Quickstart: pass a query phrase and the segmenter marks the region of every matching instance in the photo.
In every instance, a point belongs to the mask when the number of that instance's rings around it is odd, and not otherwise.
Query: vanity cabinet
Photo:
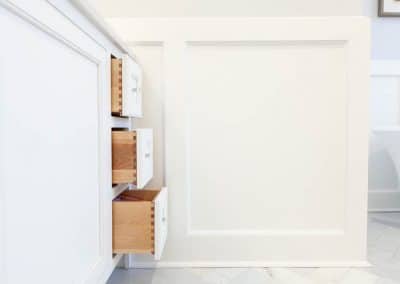
[[[114,268],[120,263],[125,253],[145,251],[153,252],[156,258],[160,258],[166,236],[166,190],[161,190],[125,193],[121,196],[136,196],[143,199],[137,202],[119,202],[113,207],[113,200],[129,187],[143,188],[153,175],[153,133],[151,129],[135,129],[131,117],[142,116],[141,70],[131,52],[96,14],[84,0],[63,1],[53,0],[6,0],[0,2],[0,32],[7,40],[2,43],[0,57],[1,88],[0,95],[0,133],[7,133],[0,141],[0,283],[9,284],[20,283],[67,284],[74,283],[97,284],[106,283]],[[55,187],[63,194],[62,202],[51,202]],[[28,179],[30,187],[22,187],[16,192],[17,182]],[[131,229],[123,225],[134,220],[143,220],[133,224]],[[130,233],[143,232],[143,236],[135,235],[133,242]],[[138,228],[151,228],[152,231],[134,231]],[[129,130],[114,133],[115,128]],[[140,244],[139,239],[148,240]]]
[[[111,57],[111,64],[111,111],[113,115],[127,117],[142,117],[142,72],[140,66],[128,55],[123,55],[122,58]]]
[[[129,190],[125,191],[114,200],[112,212],[113,218],[113,253],[149,253],[153,254],[155,259],[159,260],[163,251],[167,236],[168,217],[167,214],[167,188],[151,190]]]
[[[112,184],[127,183],[133,184],[138,188],[143,188],[153,176],[153,133],[152,129],[136,129],[132,131],[112,131]]]

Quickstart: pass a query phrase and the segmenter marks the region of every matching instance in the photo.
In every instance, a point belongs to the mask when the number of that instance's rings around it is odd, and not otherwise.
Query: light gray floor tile
[[[380,277],[372,273],[357,269],[351,269],[344,275],[343,279],[336,283],[345,284],[358,284],[356,283],[365,284],[376,284],[376,283]]]
[[[224,284],[229,283],[230,280],[234,278],[238,275],[248,270],[248,268],[193,268],[192,267],[191,272],[198,276],[203,280],[208,283],[213,284]]]
[[[315,284],[313,280],[309,277],[300,273],[295,272],[289,268],[269,268],[267,269],[272,277],[272,279],[276,281],[277,283],[288,284],[294,283],[299,284]],[[328,282],[326,282],[326,284],[331,284]]]
[[[182,268],[177,269],[134,269],[128,270],[122,269],[118,269],[114,271],[108,282],[108,284],[163,284],[184,284],[188,283],[193,284],[207,284],[207,282],[203,281],[199,276],[191,272],[190,269]]]
[[[349,272],[350,268],[316,268],[308,277],[311,279],[316,283],[325,283],[329,282],[336,283],[342,280],[348,272]]]
[[[264,269],[252,268],[254,269],[249,269],[238,274],[232,279],[227,283],[230,284],[241,284],[245,283],[258,284],[277,284],[281,283],[275,280],[274,280],[272,276]]]

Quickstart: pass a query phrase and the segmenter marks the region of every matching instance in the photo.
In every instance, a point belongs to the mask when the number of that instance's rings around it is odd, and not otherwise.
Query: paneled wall
[[[169,188],[169,238],[163,259],[157,265],[178,266],[353,265],[365,264],[367,175],[368,103],[368,23],[362,18],[286,19],[130,19],[109,20],[113,26],[133,49],[144,68],[144,96],[146,119],[137,121],[145,126],[149,118],[156,127],[156,135],[165,139],[165,159],[155,156],[157,163],[165,165],[164,171],[165,181]],[[147,267],[155,264],[147,257],[134,257],[134,265]],[[157,179],[163,180],[162,170],[160,166]],[[164,121],[161,115],[163,105],[165,110]]]
[[[377,69],[372,68],[371,81],[370,115],[371,121],[371,128],[387,125],[399,124],[399,101],[400,89],[398,78],[393,72],[397,68],[389,67],[395,65],[399,66],[400,52],[400,38],[397,36],[400,29],[400,17],[378,17],[378,0],[364,0],[363,2],[365,15],[371,18],[371,53],[372,65],[381,65],[380,70],[385,72],[377,74]],[[371,132],[370,139],[369,182],[370,197],[369,198],[369,209],[374,211],[377,210],[400,210],[400,193],[398,190],[398,175],[394,168],[392,158],[380,142],[379,137]]]

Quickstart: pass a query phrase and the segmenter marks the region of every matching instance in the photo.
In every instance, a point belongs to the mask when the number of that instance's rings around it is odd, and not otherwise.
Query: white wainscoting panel
[[[185,95],[187,164],[189,182],[187,186],[188,228],[189,234],[235,234],[285,233],[326,230],[342,231],[344,227],[344,197],[346,185],[346,73],[346,51],[343,42],[324,43],[314,42],[305,43],[287,42],[276,43],[264,42],[234,42],[230,43],[192,42],[186,46],[185,71],[187,91]]]
[[[378,133],[373,133],[373,129],[378,129],[381,127],[400,127],[400,60],[373,60],[371,66],[371,77],[370,82],[371,86],[370,101],[370,152],[369,156],[370,160],[369,171],[369,211],[400,211],[400,193],[398,177],[393,161],[393,157],[389,153],[381,141]]]
[[[368,22],[365,18],[344,18],[207,19],[110,19],[110,23],[133,48],[140,46],[138,59],[152,66],[147,72],[159,72],[155,65],[163,70],[162,79],[153,81],[159,90],[163,86],[165,102],[165,176],[169,189],[169,239],[161,262],[155,263],[144,257],[131,257],[131,266],[251,266],[292,265],[296,266],[365,265],[366,256],[367,171],[368,151],[368,87],[369,54]],[[156,43],[162,43],[163,62],[149,62],[148,56]]]

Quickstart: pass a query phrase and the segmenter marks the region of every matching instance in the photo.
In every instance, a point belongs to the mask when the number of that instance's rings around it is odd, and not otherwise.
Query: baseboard
[[[367,261],[344,261],[322,262],[314,261],[316,262],[298,261],[282,261],[278,262],[268,261],[228,261],[224,262],[206,261],[170,261],[148,262],[136,262],[131,259],[127,268],[186,268],[190,267],[197,268],[203,268],[207,267],[214,268],[225,268],[266,267],[339,267],[369,267],[372,265]]]
[[[400,212],[400,190],[394,189],[383,189],[381,190],[370,190],[368,193],[368,212]]]

